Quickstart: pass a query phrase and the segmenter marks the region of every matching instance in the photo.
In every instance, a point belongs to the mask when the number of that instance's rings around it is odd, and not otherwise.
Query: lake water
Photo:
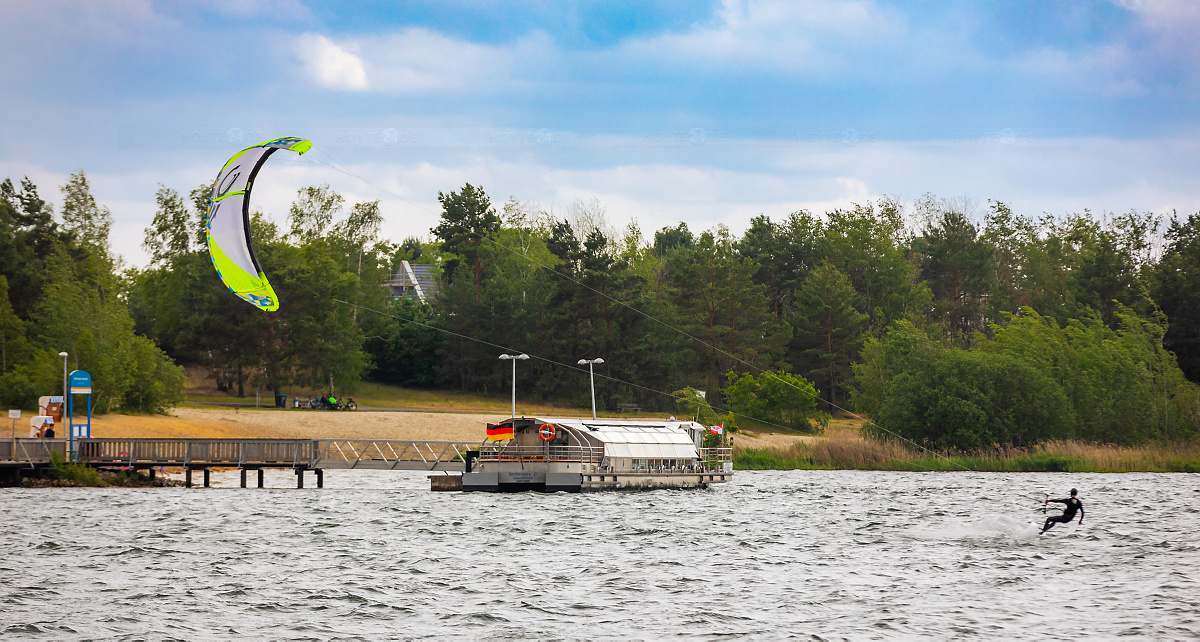
[[[213,489],[0,489],[0,628],[6,638],[559,638],[693,638],[816,636],[820,638],[965,637],[1113,637],[1180,638],[1200,635],[1200,475],[1003,474],[859,472],[738,472],[736,481],[707,490],[575,495],[432,493],[424,474],[330,470],[324,489],[296,489],[290,472],[268,471],[268,489],[239,489],[236,472],[214,474]],[[1077,486],[1087,514],[1084,524],[1061,525],[1039,538],[1043,490],[1062,496]]]

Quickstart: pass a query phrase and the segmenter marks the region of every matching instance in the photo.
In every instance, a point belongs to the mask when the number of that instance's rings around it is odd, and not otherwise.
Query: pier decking
[[[323,469],[421,470],[430,471],[463,471],[467,451],[478,450],[480,444],[467,442],[340,439],[154,439],[86,438],[75,440],[75,461],[97,467],[152,469],[160,467],[180,467],[185,468],[187,483],[190,487],[193,470],[204,470],[204,483],[208,486],[210,468],[239,468],[242,472],[242,486],[246,487],[246,470],[259,470],[258,486],[262,486],[262,468],[291,468],[297,472],[297,487],[303,487],[304,471],[316,471],[318,488],[323,486]],[[12,439],[0,441],[0,467],[20,476],[22,470],[37,471],[52,467],[52,453],[56,453],[59,461],[65,460],[68,444],[66,439]]]

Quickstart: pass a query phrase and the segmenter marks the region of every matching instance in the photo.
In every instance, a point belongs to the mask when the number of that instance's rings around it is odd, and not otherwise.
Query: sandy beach
[[[93,417],[93,437],[156,438],[294,439],[333,438],[424,440],[482,441],[485,435],[485,424],[505,419],[507,414],[481,414],[473,413],[370,411],[339,412],[265,409],[210,409],[176,408],[167,415],[133,415],[111,414]],[[778,434],[755,435],[744,433],[734,436],[737,447],[761,448],[765,447],[782,448],[809,437]]]

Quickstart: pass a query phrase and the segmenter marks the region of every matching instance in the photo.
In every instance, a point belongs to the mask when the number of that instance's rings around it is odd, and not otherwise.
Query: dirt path
[[[478,413],[369,411],[341,412],[262,409],[181,408],[172,410],[170,415],[102,415],[93,419],[93,437],[161,438],[284,439],[341,438],[416,440],[448,440],[478,442],[484,440],[486,423],[505,419],[504,415]],[[799,435],[741,433],[733,437],[738,448],[765,448],[786,449],[796,442],[817,439]]]
[[[165,438],[243,438],[250,439],[373,438],[380,439],[481,441],[485,433],[484,424],[505,418],[487,414],[467,414],[419,412],[351,412],[197,409],[180,408],[165,416],[104,415],[93,419],[93,437]]]

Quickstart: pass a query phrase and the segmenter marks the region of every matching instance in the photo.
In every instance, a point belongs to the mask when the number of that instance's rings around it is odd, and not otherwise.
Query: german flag
[[[493,441],[504,441],[514,439],[514,431],[512,425],[492,424],[487,424],[487,439]]]

